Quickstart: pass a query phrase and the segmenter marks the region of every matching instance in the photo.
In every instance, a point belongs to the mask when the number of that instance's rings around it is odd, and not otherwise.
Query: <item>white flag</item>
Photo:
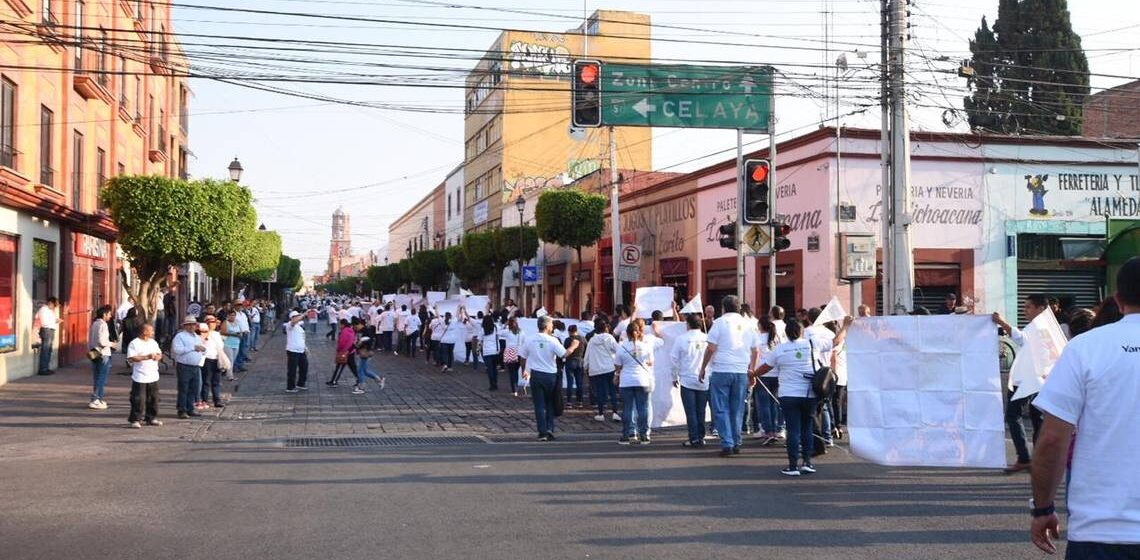
[[[681,314],[696,313],[703,313],[703,307],[700,294],[697,294],[693,299],[686,304],[680,311]]]
[[[1018,351],[1011,369],[1009,378],[1010,388],[1017,388],[1010,400],[1017,400],[1038,393],[1043,386],[1051,370],[1067,343],[1067,340],[1052,310],[1048,307],[1022,330],[1026,342]]]
[[[469,297],[474,295],[473,292],[469,291],[470,290],[460,288],[459,292],[460,296],[465,297]]]
[[[548,313],[543,306],[542,308],[538,309],[535,313],[536,318],[540,318],[544,317],[549,314]]]
[[[840,303],[837,297],[833,296],[830,301],[813,324],[813,326],[819,326],[829,322],[842,320],[847,314]]]

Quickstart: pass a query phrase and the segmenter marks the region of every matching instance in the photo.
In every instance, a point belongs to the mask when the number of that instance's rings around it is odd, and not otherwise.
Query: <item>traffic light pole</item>
[[[745,222],[744,221],[746,201],[745,190],[745,170],[743,152],[743,130],[738,128],[736,132],[737,142],[737,162],[736,160],[738,195],[738,213],[736,222],[737,276],[737,299],[742,304],[745,300],[745,293],[746,275],[744,249]]]
[[[619,172],[617,168],[617,158],[616,139],[614,127],[609,126],[609,151],[611,194],[611,221],[613,281],[613,305],[612,310],[616,311],[617,306],[623,302],[621,280],[619,275],[622,249],[619,206]]]
[[[773,223],[778,222],[777,201],[777,192],[778,188],[777,175],[776,118],[775,106],[776,97],[773,92],[770,104],[769,127],[769,148],[768,152],[769,166],[769,210]],[[773,245],[769,258],[768,277],[768,309],[776,305],[776,277],[777,253],[775,246],[776,233],[773,229],[771,238]]]

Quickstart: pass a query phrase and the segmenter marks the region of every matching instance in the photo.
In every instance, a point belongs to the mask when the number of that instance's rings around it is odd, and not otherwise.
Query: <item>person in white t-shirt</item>
[[[822,312],[821,308],[814,307],[807,310],[810,326],[804,326],[804,336],[809,342],[809,346],[816,348],[816,357],[818,364],[831,366],[833,362],[836,334],[827,324],[815,325]],[[833,395],[829,395],[821,400],[821,421],[824,439],[824,444],[828,447],[834,447]],[[826,354],[817,349],[825,346],[829,348]]]
[[[299,390],[307,390],[308,362],[306,339],[306,331],[303,323],[305,316],[295,310],[289,313],[289,319],[285,327],[287,338],[286,342],[287,364],[287,385],[286,392],[295,393]]]
[[[647,446],[650,442],[649,425],[651,412],[649,399],[655,385],[655,352],[663,346],[663,340],[655,336],[645,334],[644,320],[635,318],[630,321],[626,334],[626,340],[620,343],[615,355],[616,376],[623,401],[623,433],[618,443],[625,445],[637,443]]]
[[[444,372],[453,370],[455,350],[456,346],[464,341],[467,334],[466,325],[461,321],[468,320],[462,306],[459,310],[460,318],[452,317],[451,312],[446,312],[440,323],[439,344],[439,357]]]
[[[699,379],[700,368],[707,345],[707,334],[703,332],[701,317],[696,314],[687,314],[685,318],[688,330],[674,341],[670,353],[670,363],[675,386],[680,388],[682,404],[685,412],[688,431],[688,440],[682,444],[687,447],[703,447],[705,443],[706,427],[705,418],[708,407],[709,391],[708,383]]]
[[[1132,257],[1118,270],[1115,299],[1124,317],[1114,323],[1100,326],[1073,338],[1063,351],[1033,404],[1046,415],[1032,457],[1032,541],[1039,549],[1051,554],[1057,552],[1052,540],[1058,537],[1061,526],[1053,504],[1066,468],[1066,456],[1072,446],[1071,478],[1066,492],[1069,517],[1067,559],[1140,559],[1140,479],[1135,475],[1140,461],[1140,433],[1135,422],[1137,404],[1140,400],[1140,257]]]
[[[470,317],[464,311],[461,322],[465,329],[464,337],[465,353],[464,364],[469,365],[473,368],[478,367],[480,360],[479,342],[482,329],[481,326],[483,318],[483,313],[479,311],[476,317]]]
[[[784,429],[784,420],[777,395],[779,390],[779,380],[777,372],[773,371],[757,378],[757,383],[753,390],[753,400],[761,430],[761,446],[771,446],[779,440]],[[780,336],[787,336],[784,329],[777,330],[775,322],[767,318],[761,318],[759,322],[759,329],[757,341],[757,360],[762,361],[780,342]]]
[[[37,311],[35,319],[39,324],[40,349],[37,375],[49,375],[54,373],[50,366],[52,361],[59,321],[58,314],[58,299],[54,297],[49,297],[44,305]]]
[[[710,394],[715,423],[721,442],[721,456],[726,457],[740,453],[745,400],[749,384],[748,376],[750,363],[755,360],[758,332],[752,320],[739,314],[740,302],[735,296],[726,296],[723,301],[723,313],[714,323],[708,334],[708,345],[703,361],[699,378],[703,383],[711,369]]]
[[[521,366],[520,359],[522,347],[526,342],[527,336],[520,330],[516,317],[510,317],[505,328],[499,329],[500,338],[505,345],[503,355],[504,365],[513,396],[518,396],[519,375]]]
[[[377,317],[376,322],[376,326],[381,352],[390,353],[395,353],[393,347],[393,332],[395,329],[395,319],[396,315],[389,303]]]
[[[155,331],[153,325],[145,324],[140,331],[139,336],[128,344],[127,360],[132,366],[131,380],[129,423],[131,428],[142,428],[142,421],[151,426],[161,426],[162,422],[158,418],[159,390],[159,363],[162,359],[162,351],[154,336]]]
[[[538,318],[538,334],[526,341],[519,353],[524,379],[528,380],[531,386],[538,433],[540,441],[550,441],[554,439],[554,403],[557,390],[555,377],[557,370],[556,359],[566,356],[566,349],[563,344],[551,335],[553,328],[553,320],[548,316]]]
[[[769,318],[775,327],[776,340],[774,342],[778,344],[783,342],[787,342],[785,315],[785,311],[783,307],[777,305],[771,307],[769,314]]]
[[[479,345],[488,378],[490,391],[498,391],[498,378],[499,346],[498,342],[499,338],[498,328],[493,317],[489,316],[482,317],[479,341]]]
[[[618,342],[610,332],[609,322],[599,318],[594,321],[594,330],[587,343],[585,360],[586,372],[590,380],[589,384],[594,394],[594,399],[597,406],[597,413],[594,418],[597,421],[604,421],[605,406],[608,399],[612,412],[612,419],[616,422],[622,422],[622,417],[618,412],[617,405],[616,388],[614,384],[615,367],[615,356],[618,349]]]
[[[415,358],[420,334],[422,327],[422,322],[418,315],[414,313],[406,314],[403,319],[406,351],[411,358]]]

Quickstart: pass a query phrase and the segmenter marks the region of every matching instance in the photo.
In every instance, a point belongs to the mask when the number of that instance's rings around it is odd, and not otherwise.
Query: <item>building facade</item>
[[[390,264],[399,262],[410,257],[417,252],[434,248],[437,239],[442,240],[445,224],[437,215],[437,209],[444,198],[446,183],[442,183],[431,190],[419,201],[399,218],[389,225],[388,260]]]
[[[56,357],[61,366],[85,359],[87,330],[94,309],[103,304],[117,305],[123,290],[119,275],[124,262],[115,242],[117,231],[100,206],[98,192],[107,178],[122,174],[154,174],[176,177],[186,175],[190,91],[183,77],[187,65],[179,44],[171,39],[170,5],[145,1],[115,2],[23,0],[0,3],[0,68],[0,216],[0,383],[34,372],[34,312],[50,295],[60,298],[62,307]]]
[[[1086,97],[1083,114],[1082,127],[1082,135],[1087,137],[1106,138],[1115,138],[1140,140],[1140,79],[1119,86],[1101,91]]]
[[[340,278],[343,261],[352,255],[351,240],[351,225],[350,216],[344,211],[343,207],[339,207],[333,212],[332,219],[328,266],[326,275],[331,280]]]

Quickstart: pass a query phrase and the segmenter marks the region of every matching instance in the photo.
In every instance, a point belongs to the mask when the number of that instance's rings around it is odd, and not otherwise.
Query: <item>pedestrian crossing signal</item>
[[[719,234],[718,238],[720,246],[727,249],[737,249],[737,241],[738,225],[735,223],[723,224],[718,228]]]
[[[788,249],[790,247],[791,243],[787,236],[791,233],[792,230],[790,226],[786,224],[778,222],[772,222],[773,236],[772,247],[773,251],[779,251]]]
[[[769,160],[753,159],[744,161],[744,222],[748,224],[766,224],[771,221],[770,208],[770,198],[771,194],[770,179],[771,170]]]
[[[572,125],[579,128],[592,127],[598,127],[602,126],[601,117],[601,63],[594,60],[575,60],[574,65],[574,77],[572,89]]]

